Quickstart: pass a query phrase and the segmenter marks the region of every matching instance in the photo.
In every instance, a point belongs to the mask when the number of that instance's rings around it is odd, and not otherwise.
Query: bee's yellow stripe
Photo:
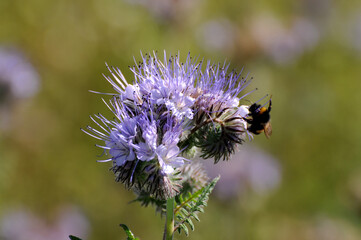
[[[267,108],[263,107],[261,109],[260,107],[259,114],[261,114],[267,111]]]

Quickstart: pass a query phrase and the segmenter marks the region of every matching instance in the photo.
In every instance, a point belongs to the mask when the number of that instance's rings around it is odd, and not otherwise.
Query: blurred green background
[[[60,0],[56,1],[36,0],[20,1],[0,0],[0,47],[11,48],[21,52],[38,73],[40,86],[37,93],[25,99],[14,99],[2,103],[0,138],[0,239],[20,239],[37,240],[52,231],[56,232],[64,209],[75,209],[80,222],[80,236],[90,240],[101,239],[126,239],[125,235],[118,225],[125,222],[141,239],[161,239],[164,223],[152,208],[143,208],[136,203],[127,204],[135,197],[115,181],[108,164],[95,162],[101,151],[93,145],[98,143],[78,129],[92,123],[88,115],[108,112],[100,97],[87,91],[111,92],[112,88],[100,74],[108,74],[105,62],[119,67],[130,82],[134,79],[127,66],[140,59],[140,50],[144,53],[156,50],[180,55],[183,60],[189,51],[194,56],[218,62],[229,61],[234,68],[242,69],[254,78],[252,87],[260,89],[249,98],[254,101],[268,93],[272,94],[273,106],[272,113],[273,137],[268,141],[262,134],[249,144],[272,156],[279,164],[281,178],[279,184],[266,194],[258,194],[250,189],[225,200],[214,195],[189,238],[179,234],[175,239],[253,239],[257,240],[320,239],[361,239],[361,96],[361,2],[356,0],[343,1],[321,0],[275,0],[269,1],[207,0]],[[30,216],[38,222],[37,227],[24,227],[24,219]],[[38,234],[20,238],[28,228]],[[11,228],[15,228],[17,233],[11,233]]]

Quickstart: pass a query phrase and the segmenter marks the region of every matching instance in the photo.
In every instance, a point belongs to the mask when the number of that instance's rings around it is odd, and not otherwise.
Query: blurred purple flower
[[[277,63],[282,64],[286,64],[295,60],[305,52],[313,48],[319,42],[320,34],[318,29],[313,22],[306,18],[302,18],[302,17],[294,19],[289,28],[286,28],[281,22],[281,21],[274,16],[269,14],[270,15],[262,15],[256,18],[254,18],[250,25],[250,29],[252,37],[265,53],[268,56]]]
[[[236,197],[240,195],[247,194],[247,189],[259,195],[267,195],[279,186],[281,179],[281,167],[277,161],[273,157],[257,148],[252,147],[248,146],[243,146],[242,151],[238,151],[232,156],[230,161],[214,165],[204,161],[205,168],[211,177],[222,175],[215,190],[217,196],[221,199],[227,199]]]
[[[157,18],[162,21],[176,20],[181,18],[181,16],[186,14],[190,12],[190,10],[195,9],[197,4],[201,1],[197,0],[180,0],[182,1],[176,0],[126,0],[128,3],[133,4],[141,5]]]
[[[85,239],[89,232],[89,222],[81,211],[75,207],[64,207],[59,213],[54,223],[49,223],[27,210],[23,210],[21,209],[7,212],[2,217],[0,221],[0,239],[9,240],[61,240],[68,239],[69,234],[75,235]]]
[[[203,24],[198,28],[196,33],[199,45],[203,48],[208,51],[219,51],[223,52],[228,51],[232,51],[235,46],[235,43],[237,35],[237,30],[235,26],[229,20],[225,19],[219,19],[215,20],[211,20]]]
[[[10,98],[19,99],[31,97],[38,92],[40,83],[38,74],[33,67],[27,60],[22,53],[15,49],[11,48],[0,47],[0,100],[4,101],[6,98]]]
[[[9,127],[11,115],[11,109],[18,100],[25,99],[34,96],[38,92],[40,83],[39,79],[39,75],[33,67],[23,55],[21,52],[13,48],[0,47],[0,117],[0,128],[5,129]]]

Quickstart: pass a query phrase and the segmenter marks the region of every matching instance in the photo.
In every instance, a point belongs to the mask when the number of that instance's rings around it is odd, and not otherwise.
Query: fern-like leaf
[[[197,214],[199,212],[204,212],[204,207],[206,207],[209,196],[216,184],[220,177],[217,177],[208,184],[199,190],[193,193],[188,192],[184,194],[176,196],[176,206],[174,211],[175,221],[176,219],[174,231],[178,231],[179,233],[183,230],[188,237],[189,232],[188,228],[189,226],[193,232],[194,226],[192,219],[199,221]]]
[[[125,232],[127,236],[127,240],[138,240],[140,239],[134,236],[134,235],[130,230],[125,224],[120,224],[120,228],[121,226]]]

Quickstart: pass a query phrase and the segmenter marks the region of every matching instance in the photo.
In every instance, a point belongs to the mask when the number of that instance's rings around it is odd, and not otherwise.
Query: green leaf
[[[198,213],[192,213],[192,217],[197,221],[199,222],[200,220],[197,214]]]
[[[189,234],[189,231],[186,225],[185,224],[181,224],[180,226],[183,231],[185,232],[186,236],[190,235]]]
[[[194,225],[190,218],[189,217],[186,221],[186,224],[187,222],[193,232],[194,230]]]
[[[72,240],[83,240],[75,236],[71,235],[69,235],[69,238]]]
[[[187,236],[189,235],[188,225],[194,231],[194,225],[192,219],[199,221],[198,214],[196,214],[200,212],[204,212],[204,207],[207,206],[207,202],[210,194],[214,188],[216,184],[220,177],[216,177],[218,178],[213,179],[210,183],[201,189],[193,193],[186,193],[177,197],[176,202],[174,213],[176,221],[175,224],[174,232],[177,231],[180,233],[182,229]]]
[[[139,238],[136,238],[132,232],[130,230],[125,224],[120,224],[120,225],[124,230],[127,235],[127,240],[139,240]]]

